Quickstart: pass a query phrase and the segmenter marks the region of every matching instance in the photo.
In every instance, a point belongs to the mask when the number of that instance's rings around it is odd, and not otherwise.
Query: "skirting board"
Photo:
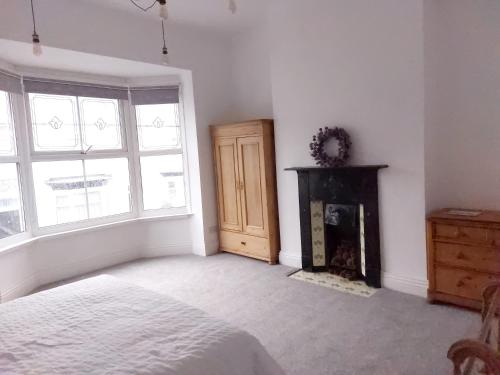
[[[427,295],[427,291],[428,285],[427,280],[408,278],[385,272],[382,272],[382,283],[383,287],[392,290],[425,298]],[[301,268],[302,264],[301,257],[294,254],[290,254],[289,252],[281,251],[279,256],[280,260],[280,264],[295,268]]]
[[[300,255],[291,254],[291,253],[283,251],[282,250],[279,254],[279,260],[280,264],[295,268],[301,268],[302,266],[302,259]]]
[[[397,291],[404,293],[426,298],[427,296],[427,292],[428,284],[427,280],[418,279],[410,278],[399,276],[385,272],[382,272],[382,284],[385,288]]]

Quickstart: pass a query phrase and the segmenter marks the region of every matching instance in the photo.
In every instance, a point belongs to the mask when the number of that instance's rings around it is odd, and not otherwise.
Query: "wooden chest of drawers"
[[[429,283],[428,296],[429,301],[440,301],[477,309],[481,308],[481,291],[487,283],[494,280],[500,280],[500,212],[492,211],[483,211],[479,216],[459,216],[449,214],[450,209],[444,209],[432,213],[427,220],[427,240],[428,274]]]

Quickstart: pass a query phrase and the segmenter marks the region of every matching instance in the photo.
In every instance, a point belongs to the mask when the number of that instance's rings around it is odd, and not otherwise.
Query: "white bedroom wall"
[[[35,250],[30,253],[31,263],[34,269],[38,284],[42,285],[96,270],[119,263],[145,257],[152,257],[177,254],[191,253],[191,244],[189,236],[186,236],[186,231],[189,226],[189,217],[182,219],[159,221],[140,221],[135,223],[111,225],[107,228],[98,228],[94,230],[60,235],[38,239],[35,244]]]
[[[260,118],[272,118],[273,116],[270,68],[270,56],[268,26],[265,19],[252,28],[234,36],[232,40],[232,72],[233,94],[233,106],[232,110],[236,121]]]
[[[382,0],[375,2],[360,0],[318,0],[312,4],[299,0],[275,0],[270,4],[269,31],[273,105],[275,122],[280,226],[282,250],[280,259],[283,264],[300,266],[300,235],[297,178],[296,173],[283,171],[285,167],[313,165],[307,145],[320,126],[343,125],[351,134],[354,146],[352,162],[356,164],[390,164],[389,169],[380,172],[380,194],[383,282],[385,286],[424,296],[426,288],[424,150],[423,1]]]
[[[189,241],[190,250],[202,255],[216,253],[218,246],[215,189],[208,124],[230,120],[232,86],[229,77],[231,73],[230,50],[230,39],[206,30],[170,24],[167,28],[171,64],[190,71],[193,90],[186,93],[196,101],[195,114],[188,119],[196,122],[198,156],[189,155],[191,161],[198,160],[197,173],[190,175],[191,182],[204,188],[197,191],[198,196],[192,196],[193,203],[202,217],[190,220],[175,220],[134,224],[119,229],[113,228],[62,240],[45,240],[38,243],[36,253],[30,247],[22,247],[0,255],[0,291],[5,295],[6,289],[12,297],[20,296],[29,288],[30,280],[37,278],[42,282],[51,281],[131,259],[141,250],[147,255],[166,255],[187,251],[186,246]],[[86,3],[60,0],[53,0],[49,2],[40,2],[37,7],[37,28],[44,45],[101,55],[160,64],[159,48],[162,44],[159,23],[145,16],[104,7],[97,8]],[[30,43],[31,35],[31,15],[28,3],[16,0],[2,0],[0,15],[0,38]],[[7,278],[3,275],[12,274],[11,269],[32,270],[31,276],[27,277],[20,272],[18,277]],[[192,231],[197,231],[190,241]],[[34,259],[29,257],[35,253]]]
[[[500,2],[488,0],[471,1],[467,0],[427,0],[425,4],[426,106],[426,144],[427,210],[448,207],[477,208],[484,209],[500,209],[500,121]]]
[[[33,249],[33,243],[27,243],[8,250],[4,250],[0,255],[0,303],[25,295],[38,286],[36,277],[30,256]]]
[[[25,295],[38,286],[83,274],[117,264],[141,258],[146,258],[169,255],[188,254],[192,252],[192,244],[186,232],[189,228],[190,217],[176,219],[152,220],[146,219],[124,223],[112,224],[100,227],[41,237],[0,252],[0,303]]]

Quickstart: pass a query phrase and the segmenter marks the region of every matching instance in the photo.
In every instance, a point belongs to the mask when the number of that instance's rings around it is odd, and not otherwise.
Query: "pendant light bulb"
[[[36,24],[33,0],[30,1],[31,5],[32,16],[33,28],[32,40],[33,46],[32,44],[33,50],[33,54],[36,56],[40,56],[42,53],[42,49],[39,36],[37,33],[36,28]]]
[[[234,14],[237,12],[237,5],[235,0],[229,0],[229,4],[228,7],[231,13]]]
[[[168,11],[167,7],[166,0],[158,0],[159,4],[159,15],[161,19],[166,20],[168,19]]]
[[[165,65],[169,65],[169,60],[168,49],[165,47],[163,47],[162,52],[162,64]]]
[[[38,34],[34,33],[36,34],[33,34],[32,45],[33,49],[33,53],[35,56],[39,56],[42,55],[42,48]]]

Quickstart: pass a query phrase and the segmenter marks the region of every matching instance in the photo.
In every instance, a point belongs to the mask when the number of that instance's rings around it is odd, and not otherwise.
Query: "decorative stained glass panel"
[[[156,105],[140,105],[136,106],[136,113],[138,129],[139,147],[141,151],[168,149],[181,148],[181,139],[178,104],[158,104]]]
[[[35,151],[66,151],[81,150],[81,144],[79,132],[76,97],[38,94],[29,94],[31,109],[31,116],[33,131],[33,141]]]
[[[119,109],[118,101],[111,99],[89,98],[79,98],[80,112],[81,117],[84,148],[88,150],[89,146],[92,150],[113,149],[122,149]]]

